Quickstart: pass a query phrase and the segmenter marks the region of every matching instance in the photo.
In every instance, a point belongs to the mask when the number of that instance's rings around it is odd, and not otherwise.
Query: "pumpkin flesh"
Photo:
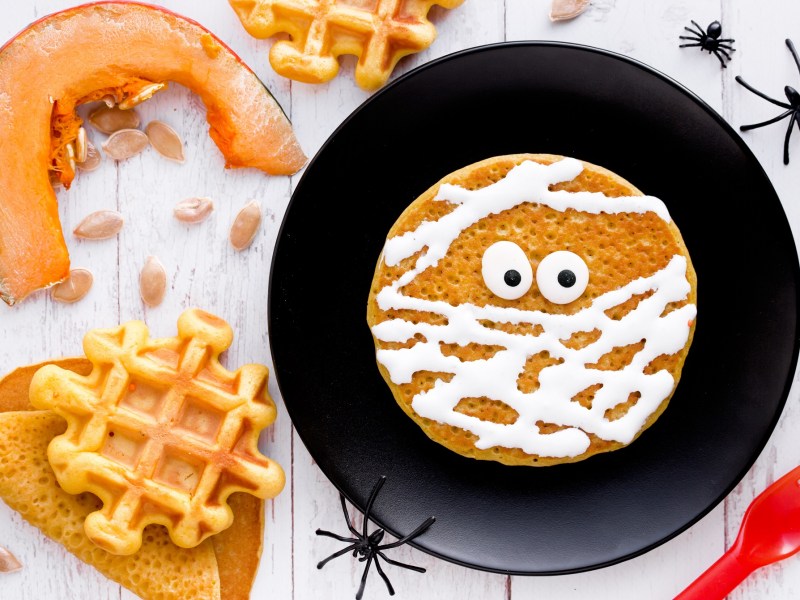
[[[207,106],[210,135],[224,155],[227,167],[255,167],[272,174],[291,174],[306,162],[285,114],[260,81],[235,54],[200,25],[162,9],[136,3],[114,2],[79,6],[37,21],[0,50],[0,266],[0,297],[11,305],[35,290],[62,281],[69,273],[69,260],[58,217],[57,202],[50,181],[51,173],[68,187],[75,173],[67,148],[75,139],[82,120],[74,113],[77,105],[111,95],[121,102],[135,100],[138,93],[154,83],[174,81],[196,92]]]

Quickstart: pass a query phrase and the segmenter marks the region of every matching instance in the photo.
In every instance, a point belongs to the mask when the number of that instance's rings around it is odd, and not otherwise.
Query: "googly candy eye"
[[[589,279],[589,270],[582,258],[573,252],[567,251],[556,251],[545,257],[539,264],[536,274],[537,285],[542,295],[548,300],[556,304],[567,304],[579,298],[587,287]]]
[[[487,248],[482,257],[482,275],[486,285],[492,293],[501,298],[508,300],[518,299],[530,289],[533,279],[533,272],[529,261],[523,250],[515,243],[508,241],[500,241]]]

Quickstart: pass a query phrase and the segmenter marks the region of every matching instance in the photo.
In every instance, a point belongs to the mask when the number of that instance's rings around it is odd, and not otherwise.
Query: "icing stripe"
[[[394,266],[427,246],[428,250],[419,258],[416,266],[419,272],[431,266],[435,266],[462,231],[486,217],[512,208],[525,202],[542,204],[561,212],[571,209],[594,214],[638,213],[653,212],[667,222],[671,221],[667,208],[660,199],[650,196],[638,196],[610,198],[599,192],[583,192],[549,191],[549,185],[571,181],[583,171],[582,162],[572,158],[565,158],[548,166],[531,161],[525,161],[511,169],[502,180],[478,190],[469,190],[450,184],[442,184],[434,199],[447,201],[459,205],[456,209],[436,221],[425,221],[415,230],[387,240],[384,249],[384,261],[389,266]]]

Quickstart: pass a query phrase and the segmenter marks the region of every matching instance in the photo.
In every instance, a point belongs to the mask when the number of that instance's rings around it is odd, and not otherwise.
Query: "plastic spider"
[[[429,517],[410,534],[392,543],[381,545],[385,532],[380,528],[368,534],[368,525],[372,506],[378,493],[384,484],[387,477],[382,476],[375,485],[370,494],[365,511],[362,532],[357,531],[353,526],[346,505],[344,495],[340,493],[341,504],[348,528],[355,537],[349,538],[319,529],[316,530],[316,534],[333,538],[345,542],[350,542],[350,545],[334,553],[318,563],[317,568],[321,569],[330,561],[352,550],[354,557],[359,556],[359,562],[367,562],[365,567],[355,599],[361,600],[364,592],[366,582],[370,567],[373,562],[379,574],[384,581],[390,595],[394,595],[395,591],[380,564],[379,557],[389,564],[408,569],[421,573],[425,573],[426,569],[392,560],[385,555],[383,551],[400,546],[414,539],[424,533],[435,521],[435,517]]]
[[[781,107],[787,109],[784,113],[766,121],[749,125],[744,125],[740,127],[740,131],[746,131],[762,127],[782,120],[789,116],[789,124],[786,133],[784,143],[784,152],[783,161],[785,165],[789,165],[789,143],[794,124],[796,123],[800,129],[800,94],[797,90],[790,86],[785,86],[784,90],[788,103],[778,100],[772,98],[754,88],[744,81],[741,76],[735,76],[736,81],[750,91],[771,103]],[[791,53],[800,73],[800,59],[794,45],[790,39],[786,39],[785,42]]]
[[[719,60],[723,68],[727,68],[724,59],[731,60],[730,54],[736,50],[730,44],[736,40],[729,38],[720,38],[722,31],[722,27],[719,21],[714,21],[709,24],[707,32],[700,27],[698,23],[692,20],[691,22],[696,28],[696,30],[685,26],[684,29],[694,35],[691,36],[678,36],[683,40],[690,40],[696,43],[688,43],[680,44],[679,48],[690,47],[701,47],[701,50],[707,50],[709,54],[713,53]]]

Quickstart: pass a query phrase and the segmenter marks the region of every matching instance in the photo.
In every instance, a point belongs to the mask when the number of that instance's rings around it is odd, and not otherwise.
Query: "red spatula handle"
[[[752,572],[753,567],[740,563],[735,554],[736,546],[734,546],[687,588],[677,596],[675,600],[722,600]]]

